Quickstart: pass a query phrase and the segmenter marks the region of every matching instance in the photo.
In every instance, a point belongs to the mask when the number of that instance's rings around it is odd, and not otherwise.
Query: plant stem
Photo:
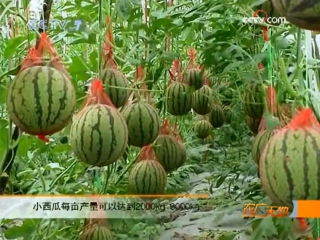
[[[281,78],[284,84],[286,89],[291,96],[292,98],[297,99],[298,97],[298,95],[290,84],[289,80],[286,73],[286,69],[284,61],[282,57],[280,57],[279,60],[280,70]]]

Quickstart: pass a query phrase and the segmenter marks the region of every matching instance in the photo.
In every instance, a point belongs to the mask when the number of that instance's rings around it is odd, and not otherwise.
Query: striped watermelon
[[[300,28],[308,30],[319,31],[320,27],[319,20],[320,15],[319,10],[319,1],[301,0],[271,0],[272,4],[278,13],[280,13],[282,18],[294,25]]]
[[[259,127],[261,120],[261,118],[257,119],[252,118],[248,116],[246,116],[246,124],[251,132],[255,134],[257,134],[259,131]]]
[[[122,112],[127,124],[129,132],[129,137],[128,144],[134,146],[138,147],[142,147],[151,144],[157,137],[159,133],[160,129],[160,117],[156,109],[149,104],[142,101],[137,101],[139,102],[134,102],[125,107]]]
[[[251,83],[246,86],[245,91],[243,97],[242,107],[246,115],[250,116],[249,117],[257,119],[262,117],[264,110],[264,103],[262,91],[263,87],[263,85],[259,83]]]
[[[201,115],[205,115],[209,113],[211,109],[211,97],[212,93],[211,88],[207,85],[203,85],[201,88],[193,93],[192,104],[192,108],[194,112]]]
[[[63,129],[70,122],[76,106],[76,100],[75,91],[71,81],[63,74],[55,68],[44,66],[34,66],[22,70],[10,83],[7,90],[6,104],[9,117],[17,127],[28,134],[37,135],[49,135],[57,132]]]
[[[230,124],[231,124],[231,122],[235,119],[236,115],[233,109],[229,106],[224,106],[223,109],[224,109],[225,117],[225,123]]]
[[[113,239],[111,231],[105,226],[98,224],[93,224],[85,227],[84,231],[82,232],[79,238],[79,240],[111,240]]]
[[[212,134],[207,137],[203,139],[199,139],[200,144],[205,145],[210,144],[211,147],[212,145],[214,140]]]
[[[118,108],[122,107],[126,102],[127,101],[130,94],[130,91],[128,90],[129,86],[128,82],[124,74],[122,73],[118,70],[114,68],[106,68],[100,72],[101,77],[100,78],[104,85],[104,89],[106,94],[107,94],[110,99],[115,107]]]
[[[263,130],[256,135],[252,143],[252,144],[251,150],[253,159],[259,166],[259,162],[261,154],[265,146],[269,140],[274,134],[274,131]]]
[[[165,190],[167,178],[166,172],[159,162],[154,160],[143,160],[134,164],[129,174],[128,181],[129,192],[132,194],[163,194]]]
[[[213,129],[213,128],[210,122],[206,120],[199,120],[201,121],[196,121],[194,125],[194,132],[195,132],[197,137],[203,139],[209,136],[211,133]]]
[[[167,111],[171,114],[175,116],[180,116],[185,115],[191,110],[192,98],[192,94],[189,87],[185,84],[177,81],[170,83],[166,91],[167,105]]]
[[[196,68],[190,68],[185,71],[182,76],[182,82],[183,82],[189,86],[194,90],[199,90],[203,85],[203,74],[201,70]]]
[[[223,108],[218,104],[213,104],[212,108],[209,114],[209,121],[214,128],[218,128],[222,126],[224,126],[223,125],[225,121],[225,114]]]
[[[181,146],[183,146],[171,135],[164,135],[164,134],[158,136],[153,145],[152,148],[155,154],[157,161],[159,161],[164,168],[166,172],[170,172],[174,170],[176,170],[177,166],[181,163],[184,156],[183,150]]]
[[[264,149],[260,158],[259,167],[260,177],[263,190],[272,201],[277,205],[292,207],[292,200],[320,200],[319,187],[319,183],[320,161],[319,157],[320,147],[320,128],[312,126],[312,121],[306,122],[312,117],[308,116],[305,111],[295,117],[287,126],[279,131],[269,140]]]
[[[93,105],[90,105],[81,110],[75,118],[70,130],[70,145],[76,156],[82,161],[88,164],[99,167],[109,165],[115,162],[118,158],[122,156],[126,148],[128,140],[128,129],[124,118],[115,108],[101,104],[97,104]]]

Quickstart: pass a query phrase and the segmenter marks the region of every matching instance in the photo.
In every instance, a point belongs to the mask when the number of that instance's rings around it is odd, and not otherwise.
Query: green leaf
[[[83,61],[78,57],[73,57],[72,59],[72,63],[69,68],[68,71],[69,69],[70,74],[75,73],[81,73],[86,71],[87,67],[85,66]]]
[[[132,5],[129,1],[125,0],[117,0],[115,6],[116,10],[120,17],[121,18],[124,20],[128,20],[130,16],[130,13],[132,9]]]
[[[254,240],[260,239],[264,239],[264,237],[270,237],[277,234],[278,233],[273,221],[272,217],[270,215],[261,220],[253,231],[251,235],[251,239]]]
[[[4,234],[7,239],[15,239],[20,238],[22,237],[26,239],[31,236],[31,234],[35,231],[36,227],[36,221],[32,219],[26,219],[21,226],[16,226],[12,227],[7,230],[6,230]]]
[[[216,186],[214,187],[218,188],[222,185],[225,180],[227,176],[228,175],[223,175],[219,177],[216,183]]]
[[[13,55],[17,53],[17,48],[22,45],[25,45],[27,41],[26,42],[26,37],[22,36],[24,37],[18,37],[12,38],[7,41],[7,45],[4,51],[3,56],[4,58],[8,59],[12,57]]]

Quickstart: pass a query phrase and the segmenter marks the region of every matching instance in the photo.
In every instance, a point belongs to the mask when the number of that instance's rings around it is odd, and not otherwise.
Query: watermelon
[[[212,92],[210,87],[207,85],[203,85],[201,88],[193,93],[192,104],[192,108],[194,112],[201,115],[205,115],[209,113],[211,109],[211,96]]]
[[[318,1],[302,0],[271,0],[274,7],[281,15],[283,23],[285,20],[298,27],[303,29],[310,30],[319,31],[320,27],[319,19],[320,15],[319,10],[320,4]]]
[[[253,160],[259,165],[259,162],[261,154],[265,146],[269,140],[274,134],[274,131],[263,130],[256,135],[252,143],[251,153],[252,153]]]
[[[194,127],[195,128],[193,128],[195,132],[197,137],[200,138],[204,139],[204,138],[208,137],[211,133],[213,129],[213,128],[210,122],[206,120],[202,120],[195,122]]]
[[[122,107],[127,101],[131,92],[127,89],[129,88],[129,84],[124,74],[118,70],[114,68],[105,68],[107,69],[103,69],[100,73],[100,78],[103,83],[105,92],[115,107],[118,108]]]
[[[177,166],[181,164],[181,162],[183,162],[184,154],[182,147],[183,145],[178,142],[173,135],[160,134],[158,137],[155,141],[152,147],[153,150],[155,154],[157,160],[164,168],[166,172],[170,172],[174,170],[176,170]]]
[[[93,224],[85,227],[84,231],[82,232],[79,238],[79,240],[111,240],[113,239],[111,231],[105,226],[98,224]]]
[[[257,134],[259,131],[259,126],[262,119],[260,118],[257,119],[249,117],[250,116],[246,116],[246,124],[251,132],[255,134]],[[266,128],[262,128],[260,129],[264,129]]]
[[[76,156],[82,161],[91,165],[100,167],[109,165],[115,162],[118,158],[122,156],[126,148],[128,141],[128,129],[125,120],[116,108],[101,104],[97,104],[93,105],[90,105],[82,109],[75,118],[70,130],[70,145]]]
[[[259,165],[260,178],[263,190],[272,201],[277,205],[292,207],[292,200],[320,200],[319,187],[320,169],[319,165],[320,161],[319,157],[320,147],[320,128],[306,126],[297,128],[286,127],[279,131],[269,140],[264,149],[260,158]],[[304,124],[304,122],[300,121],[299,124]]]
[[[36,135],[49,135],[57,132],[63,129],[71,120],[76,107],[76,96],[74,88],[71,81],[61,72],[54,68],[46,66],[34,66],[25,69],[18,73],[17,75],[10,83],[7,90],[6,103],[8,115],[14,124],[21,130],[29,134]]]
[[[185,71],[182,76],[182,82],[183,82],[189,86],[194,90],[199,90],[203,85],[203,74],[201,70],[197,68],[190,68]]]
[[[181,82],[176,81],[171,83],[170,84],[166,90],[167,106],[167,111],[171,114],[175,116],[180,116],[185,115],[191,110],[192,98],[192,94],[189,87],[185,84]]]
[[[134,146],[138,147],[142,147],[151,144],[157,137],[159,133],[160,129],[160,117],[156,109],[149,104],[143,101],[138,101],[130,104],[123,109],[122,113],[126,121],[128,127],[129,133],[129,137],[128,144]]]
[[[214,140],[212,134],[207,137],[203,139],[199,139],[200,144],[205,145],[210,144],[211,147],[212,145]]]
[[[224,106],[223,109],[224,109],[225,117],[225,123],[230,124],[231,124],[231,122],[235,119],[236,115],[233,109],[229,106]]]
[[[263,94],[261,93],[262,89],[262,84],[256,83],[251,83],[246,86],[245,91],[243,97],[242,107],[246,115],[252,118],[253,118],[257,119],[262,117],[264,110],[264,105]]]
[[[129,174],[128,181],[129,192],[132,194],[163,194],[165,190],[167,178],[166,172],[159,162],[154,160],[143,160],[134,164]]]
[[[224,126],[223,125],[225,121],[225,114],[223,108],[218,104],[213,104],[212,108],[209,114],[209,121],[214,128],[218,128],[222,126]]]

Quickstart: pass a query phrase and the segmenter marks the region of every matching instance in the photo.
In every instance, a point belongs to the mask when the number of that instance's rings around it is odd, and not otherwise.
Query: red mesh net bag
[[[151,146],[149,145],[147,146],[142,147],[142,148],[138,156],[137,162],[139,162],[145,160],[156,160],[156,158],[153,150]]]
[[[178,125],[176,124],[173,125],[173,127],[170,127],[168,119],[165,118],[162,125],[160,129],[160,135],[170,135],[174,137],[177,141],[181,143],[183,142],[180,134],[179,133]]]
[[[307,128],[316,128],[320,130],[320,125],[310,108],[302,108],[298,110],[297,111],[297,112],[290,122],[287,124],[286,128],[292,129]]]
[[[165,118],[163,122],[163,125],[161,126],[159,134],[164,135],[173,135],[173,133],[171,127],[170,128],[168,119]]]
[[[197,68],[197,69],[201,70],[200,68],[195,65],[195,61],[196,53],[195,49],[191,48],[190,47],[187,51],[187,53],[189,57],[189,61],[187,67],[187,69]]]
[[[91,81],[90,85],[87,95],[82,104],[79,111],[88,106],[96,104],[102,104],[115,108],[115,107],[108,96],[106,94],[103,89],[103,87],[102,83],[99,79],[95,78]]]
[[[55,68],[64,74],[69,78],[69,74],[68,73],[63,66],[56,52],[53,47],[47,34],[46,32],[40,34],[39,39],[36,46],[30,48],[28,53],[26,57],[24,59],[21,64],[21,67],[19,71],[21,71],[29,67],[36,66],[41,66],[46,65]]]
[[[174,81],[179,80],[177,81],[181,81],[181,68],[180,63],[178,59],[175,59],[172,63],[171,69],[169,71],[170,80],[169,84]]]
[[[101,65],[101,69],[110,68],[117,69],[117,67],[113,59],[113,51],[112,42],[113,44],[111,26],[112,24],[108,15],[105,20],[106,24],[106,29],[107,27],[106,34],[106,43],[105,41],[102,45],[102,52]]]

